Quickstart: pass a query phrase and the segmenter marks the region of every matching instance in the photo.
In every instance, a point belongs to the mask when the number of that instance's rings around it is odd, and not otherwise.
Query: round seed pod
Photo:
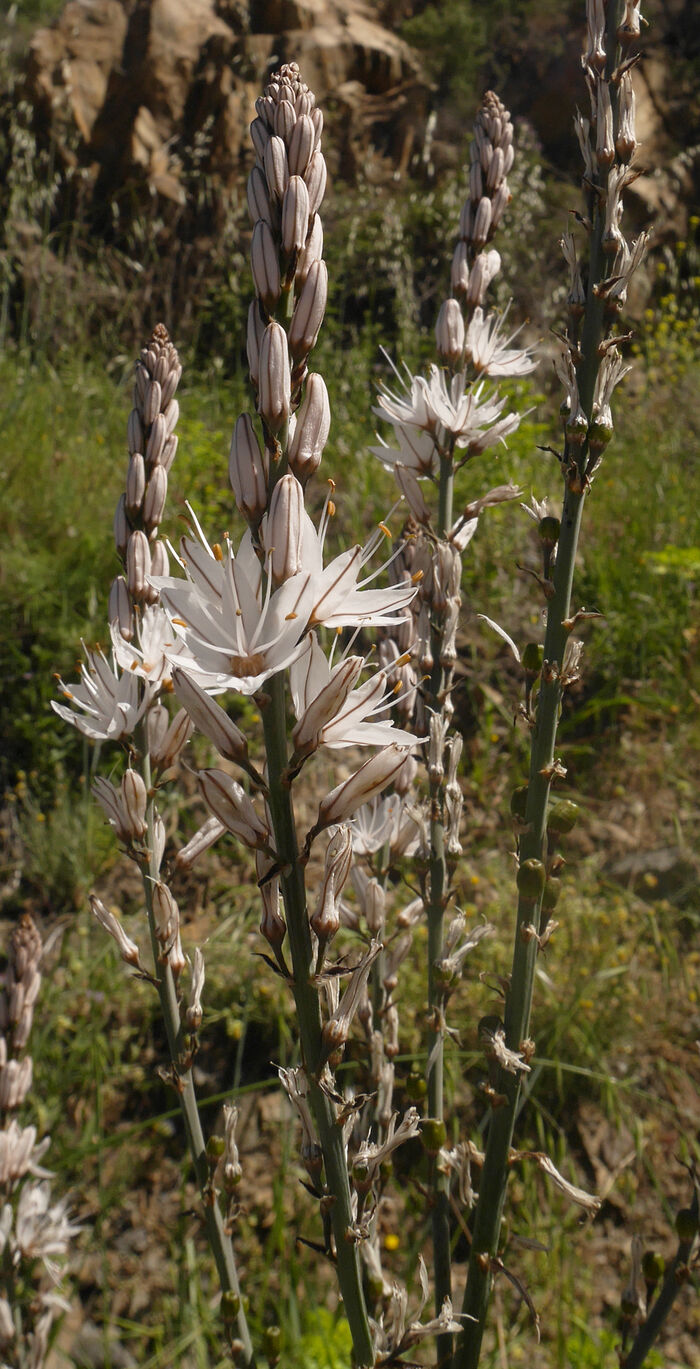
[[[547,825],[549,830],[559,834],[569,833],[574,827],[578,819],[579,811],[578,805],[570,800],[561,800],[551,807],[547,816]]]
[[[526,899],[536,903],[541,897],[545,886],[546,874],[542,861],[532,858],[523,861],[518,870],[516,881],[519,892]]]

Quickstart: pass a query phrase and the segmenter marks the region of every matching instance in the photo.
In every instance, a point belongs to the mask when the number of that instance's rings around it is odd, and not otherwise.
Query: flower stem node
[[[517,873],[517,887],[523,898],[531,902],[538,902],[543,893],[546,879],[545,868],[541,860],[530,858],[521,863]]]

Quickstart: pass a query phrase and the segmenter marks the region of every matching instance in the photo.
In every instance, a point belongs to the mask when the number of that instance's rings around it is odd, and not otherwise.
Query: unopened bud
[[[281,325],[274,321],[268,325],[263,333],[260,350],[259,397],[259,409],[272,431],[276,433],[290,414],[290,367],[287,337]]]
[[[272,228],[272,222],[267,181],[264,173],[260,166],[256,165],[249,175],[247,185],[247,199],[250,216],[254,225],[259,220],[263,220]]]
[[[138,601],[144,599],[149,589],[148,578],[151,573],[151,556],[147,535],[139,529],[130,534],[126,550],[126,578],[129,591],[133,599]]]
[[[145,464],[143,456],[137,452],[132,455],[129,462],[126,481],[126,510],[129,516],[133,518],[137,515],[141,507],[146,487]]]
[[[266,542],[271,551],[271,564],[274,581],[280,583],[299,573],[302,568],[302,540],[304,505],[304,494],[299,481],[291,474],[286,474],[276,483],[271,499],[267,525]]]
[[[289,141],[288,152],[288,162],[290,174],[304,176],[315,148],[315,130],[312,120],[308,114],[304,114],[297,119]]]
[[[267,501],[267,478],[266,463],[257,438],[250,415],[244,414],[238,418],[234,429],[229,456],[229,478],[239,510],[250,523],[258,523],[265,510]]]
[[[193,728],[193,723],[187,711],[183,708],[179,710],[175,717],[157,746],[151,748],[151,758],[154,764],[163,769],[169,769],[175,764],[182,750],[190,738]]]
[[[477,248],[484,246],[491,232],[492,214],[492,206],[490,198],[484,196],[479,202],[474,218],[472,233],[472,241]]]
[[[127,439],[129,451],[131,455],[137,452],[143,453],[144,435],[139,411],[136,407],[132,409],[129,415],[127,427]]]
[[[224,772],[217,769],[199,771],[197,778],[200,790],[212,813],[232,834],[237,836],[247,845],[253,849],[267,844],[269,837],[269,831],[266,824],[259,818],[248,795],[244,791],[241,785]]]
[[[156,540],[151,546],[151,577],[166,577],[169,573],[169,559],[165,545],[161,540]]]
[[[174,667],[172,673],[173,686],[176,694],[197,727],[215,746],[222,757],[242,765],[246,765],[248,758],[248,750],[246,738],[236,726],[222,707],[197,684],[185,671],[178,667]]]
[[[260,350],[263,335],[266,325],[261,313],[259,301],[255,299],[250,304],[248,313],[246,349],[250,375],[254,385],[258,386],[259,378]]]
[[[123,817],[123,823],[124,829],[132,839],[140,840],[145,834],[147,829],[146,821],[147,793],[144,781],[140,774],[129,767],[123,775],[120,788],[120,805]]]
[[[325,159],[321,151],[317,148],[312,157],[306,170],[303,174],[309,194],[309,212],[312,217],[319,209],[325,193],[327,178],[327,169]]]
[[[309,199],[307,187],[302,177],[297,175],[291,177],[285,192],[282,207],[281,229],[283,249],[288,253],[301,251],[305,247],[309,223]]]
[[[134,631],[132,604],[126,581],[123,576],[118,576],[114,580],[110,589],[108,612],[109,625],[116,625],[120,635],[125,641],[129,642],[133,639]]]
[[[163,466],[155,466],[152,472],[147,485],[143,503],[143,516],[146,529],[150,534],[162,521],[167,496],[168,482],[167,474]]]
[[[254,227],[251,245],[251,267],[256,291],[268,313],[274,309],[280,295],[281,288],[279,262],[276,243],[269,225],[263,220],[259,220]]]
[[[269,140],[265,149],[263,161],[263,167],[271,199],[281,202],[283,198],[289,179],[289,171],[286,147],[282,138],[274,134]]]
[[[308,375],[303,402],[296,416],[296,426],[287,452],[289,468],[298,479],[304,484],[319,466],[330,428],[331,415],[327,389],[322,376],[315,372]]]
[[[118,500],[113,522],[113,530],[116,549],[119,555],[123,559],[126,553],[129,537],[131,531],[126,512],[126,497],[123,493]]]
[[[323,320],[326,305],[328,277],[325,261],[320,260],[312,263],[294,311],[289,332],[289,347],[292,357],[298,361],[305,357],[314,345]]]
[[[320,217],[317,213],[313,218],[305,247],[298,257],[296,272],[296,280],[301,288],[305,284],[312,263],[323,258],[323,230]]]
[[[396,778],[406,761],[408,754],[405,748],[391,745],[379,751],[367,761],[351,776],[333,789],[320,803],[317,826],[319,830],[330,825],[343,823],[354,814],[362,804],[367,803],[380,793]]]
[[[464,320],[460,306],[457,300],[452,297],[443,302],[439,312],[435,330],[437,350],[441,359],[452,365],[457,365],[461,360],[464,348],[465,332]]]
[[[153,423],[146,448],[146,460],[149,468],[156,465],[160,462],[166,442],[175,425],[174,421],[170,428],[165,414],[160,412]],[[174,399],[171,403],[172,416],[175,422],[179,414],[179,406]]]

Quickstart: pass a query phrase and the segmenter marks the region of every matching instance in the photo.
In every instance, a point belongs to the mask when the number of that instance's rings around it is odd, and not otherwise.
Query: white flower
[[[377,797],[371,803],[363,805],[349,822],[352,837],[353,849],[357,855],[370,855],[380,850],[388,842],[395,855],[411,855],[417,850],[419,830],[415,821],[406,808],[405,801],[401,795],[394,794],[388,797]]]
[[[373,557],[386,536],[386,529],[382,526],[375,531],[364,546],[357,545],[339,554],[323,568],[323,549],[327,523],[325,514],[317,531],[308,515],[304,512],[302,536],[302,560],[311,580],[311,608],[307,626],[322,625],[330,628],[367,625],[392,625],[406,620],[403,613],[417,593],[417,585],[402,583],[379,589],[366,588],[377,578],[390,562],[379,567],[371,574],[360,580],[360,572]]]
[[[511,345],[518,333],[504,339],[502,332],[508,310],[501,316],[492,313],[485,318],[481,307],[476,307],[467,331],[465,352],[477,371],[490,377],[520,377],[530,374],[537,365],[537,360],[527,348],[513,349]]]
[[[200,541],[182,539],[183,563],[188,579],[161,577],[153,581],[175,628],[192,660],[180,654],[177,661],[201,686],[214,694],[230,688],[247,695],[255,693],[269,676],[289,665],[299,650],[299,640],[305,628],[311,607],[310,577],[305,573],[293,576],[272,594],[270,576],[263,595],[262,569],[247,531],[235,556],[230,544],[212,549],[199,529]]]
[[[315,635],[309,634],[304,652],[293,664],[290,671],[290,683],[295,712],[298,722],[293,734],[295,746],[299,751],[307,752],[321,745],[337,748],[359,745],[387,746],[393,742],[403,746],[412,746],[417,739],[411,734],[395,727],[392,721],[374,722],[367,720],[385,712],[396,703],[393,686],[388,683],[387,671],[378,671],[359,688],[351,688],[364,664],[361,658],[350,657],[331,667]]]
[[[50,1172],[42,1168],[38,1163],[50,1145],[50,1138],[45,1138],[37,1147],[36,1142],[36,1128],[32,1126],[21,1129],[14,1118],[0,1133],[0,1183],[5,1188],[13,1184],[27,1172],[41,1178],[50,1177]]]
[[[137,620],[137,642],[124,640],[117,621],[110,625],[115,659],[123,671],[141,677],[153,689],[171,680],[171,660],[185,652],[184,644],[178,641],[169,617],[162,607],[156,604],[144,607]]]
[[[22,1189],[17,1207],[13,1242],[15,1258],[18,1254],[27,1259],[41,1258],[54,1280],[60,1271],[51,1257],[67,1255],[70,1240],[83,1228],[68,1220],[66,1200],[52,1204],[50,1186],[47,1181],[35,1184],[26,1184]]]
[[[448,380],[444,371],[432,364],[429,379],[411,376],[403,394],[385,389],[379,393],[379,406],[374,413],[386,419],[393,425],[401,447],[409,442],[408,435],[412,427],[430,435],[438,447],[452,446],[477,451],[504,437],[518,425],[518,418],[512,414],[500,419],[506,401],[484,393],[483,383],[466,389],[465,372],[458,372]],[[428,473],[425,463],[429,459],[426,446],[424,468],[406,452],[401,451],[399,458],[403,464],[424,474]],[[395,464],[396,456],[389,463],[389,450],[373,449],[385,464]]]
[[[89,652],[83,643],[87,664],[81,665],[81,682],[70,688],[58,677],[58,685],[65,698],[84,712],[77,712],[72,708],[52,701],[52,707],[56,713],[86,736],[95,740],[119,740],[132,734],[141,718],[148,703],[148,695],[141,689],[138,677],[130,672],[116,674],[102,651]]]

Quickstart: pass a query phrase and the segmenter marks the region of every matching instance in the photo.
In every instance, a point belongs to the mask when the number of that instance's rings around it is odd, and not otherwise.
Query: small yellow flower
[[[394,1252],[400,1247],[400,1238],[398,1234],[394,1233],[387,1233],[384,1238],[384,1247],[389,1252]]]

